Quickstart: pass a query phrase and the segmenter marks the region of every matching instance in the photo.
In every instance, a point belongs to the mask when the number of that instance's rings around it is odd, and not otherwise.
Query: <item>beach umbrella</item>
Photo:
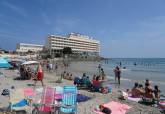
[[[12,66],[8,63],[8,61],[3,58],[0,58],[0,68],[8,68]]]
[[[39,62],[35,61],[27,61],[21,64],[22,65],[28,65],[35,64],[39,64]]]

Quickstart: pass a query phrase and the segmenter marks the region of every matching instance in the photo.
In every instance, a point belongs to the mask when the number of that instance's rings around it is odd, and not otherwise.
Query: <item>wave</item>
[[[165,73],[165,71],[155,70],[150,70],[138,69],[133,69],[130,71],[139,72],[146,72],[159,73]]]
[[[140,82],[145,83],[145,80],[134,80],[126,78],[121,78],[121,81],[125,81],[134,82]],[[165,85],[165,82],[158,81],[154,81],[150,80],[150,82],[154,84],[158,84]],[[114,81],[114,77],[110,76],[107,76],[108,79],[111,80],[113,79]]]

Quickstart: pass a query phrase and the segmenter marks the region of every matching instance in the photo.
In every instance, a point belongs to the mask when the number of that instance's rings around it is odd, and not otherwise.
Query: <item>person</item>
[[[101,71],[102,66],[101,68],[101,64],[98,65],[99,75]]]
[[[105,75],[103,68],[101,68],[101,73],[100,74],[101,76]]]
[[[84,72],[83,75],[81,79],[81,85],[84,85],[87,78],[86,74]]]
[[[98,76],[97,75],[96,80],[93,81],[92,84],[94,91],[99,91],[99,90],[101,87],[101,83],[100,76]]]
[[[47,70],[51,69],[49,67],[49,62],[48,60],[46,64]]]
[[[53,64],[51,62],[49,65],[49,70],[50,72],[53,68]]]
[[[73,75],[71,73],[68,79],[69,80],[73,80]]]
[[[91,88],[92,86],[91,82],[88,76],[87,76],[85,81],[85,85],[87,88]]]
[[[149,83],[146,83],[145,86],[145,95],[144,96],[145,98],[149,98],[153,99],[154,98],[153,91]]]
[[[156,100],[159,100],[161,91],[159,90],[159,86],[155,85],[154,88],[153,92]]]
[[[116,81],[116,77],[118,79],[118,83],[120,86],[120,81],[121,73],[120,69],[117,65],[115,69],[114,68],[115,78],[115,83]]]
[[[145,85],[148,84],[146,85],[150,85],[150,83],[149,79],[146,79]]]
[[[99,108],[102,113],[107,114],[111,114],[112,111],[108,108],[102,105],[100,105]]]
[[[93,75],[92,82],[96,80],[96,75]]]
[[[144,95],[144,91],[143,91],[139,89],[139,85],[136,81],[135,84],[133,88],[132,89],[131,94],[132,92],[132,97],[137,98],[139,98],[143,96]]]
[[[56,72],[58,68],[58,64],[56,62],[55,66],[55,70]]]
[[[102,80],[105,81],[107,80],[107,78],[105,74],[102,75]]]
[[[36,78],[34,79],[35,81],[34,86],[36,86],[37,81],[41,81],[42,86],[44,86],[43,79],[44,75],[41,65],[39,64],[37,69]]]
[[[120,67],[123,65],[121,64],[123,63],[119,62]]]
[[[67,72],[65,77],[63,78],[68,80],[70,76],[70,74],[68,73]]]

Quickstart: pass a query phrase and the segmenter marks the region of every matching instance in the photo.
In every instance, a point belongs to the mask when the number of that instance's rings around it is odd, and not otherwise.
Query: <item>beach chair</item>
[[[49,87],[45,87],[43,90],[43,92],[41,96],[40,102],[36,103],[33,103],[33,105],[35,108],[33,110],[33,114],[39,114],[41,112],[51,112],[52,114],[54,107],[54,102],[55,96],[55,92],[54,88]]]
[[[62,102],[60,108],[60,112],[65,113],[77,113],[77,87],[75,86],[64,86],[64,91],[62,99]]]
[[[28,112],[31,108],[29,105],[29,103],[27,99],[26,100],[24,94],[23,89],[15,89],[17,90],[12,90],[10,93],[10,99],[9,103],[10,101],[10,106],[9,107],[11,112],[13,113],[19,111],[23,111]]]

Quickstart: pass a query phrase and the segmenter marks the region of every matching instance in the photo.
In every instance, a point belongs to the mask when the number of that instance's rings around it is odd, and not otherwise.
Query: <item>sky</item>
[[[27,43],[31,43],[44,44],[47,36],[51,34],[66,36],[69,32],[77,32],[94,38],[101,41],[101,56],[115,58],[122,58],[151,57],[165,57],[165,0],[0,0],[0,48],[11,50],[13,50],[16,48],[16,44],[22,42]]]

